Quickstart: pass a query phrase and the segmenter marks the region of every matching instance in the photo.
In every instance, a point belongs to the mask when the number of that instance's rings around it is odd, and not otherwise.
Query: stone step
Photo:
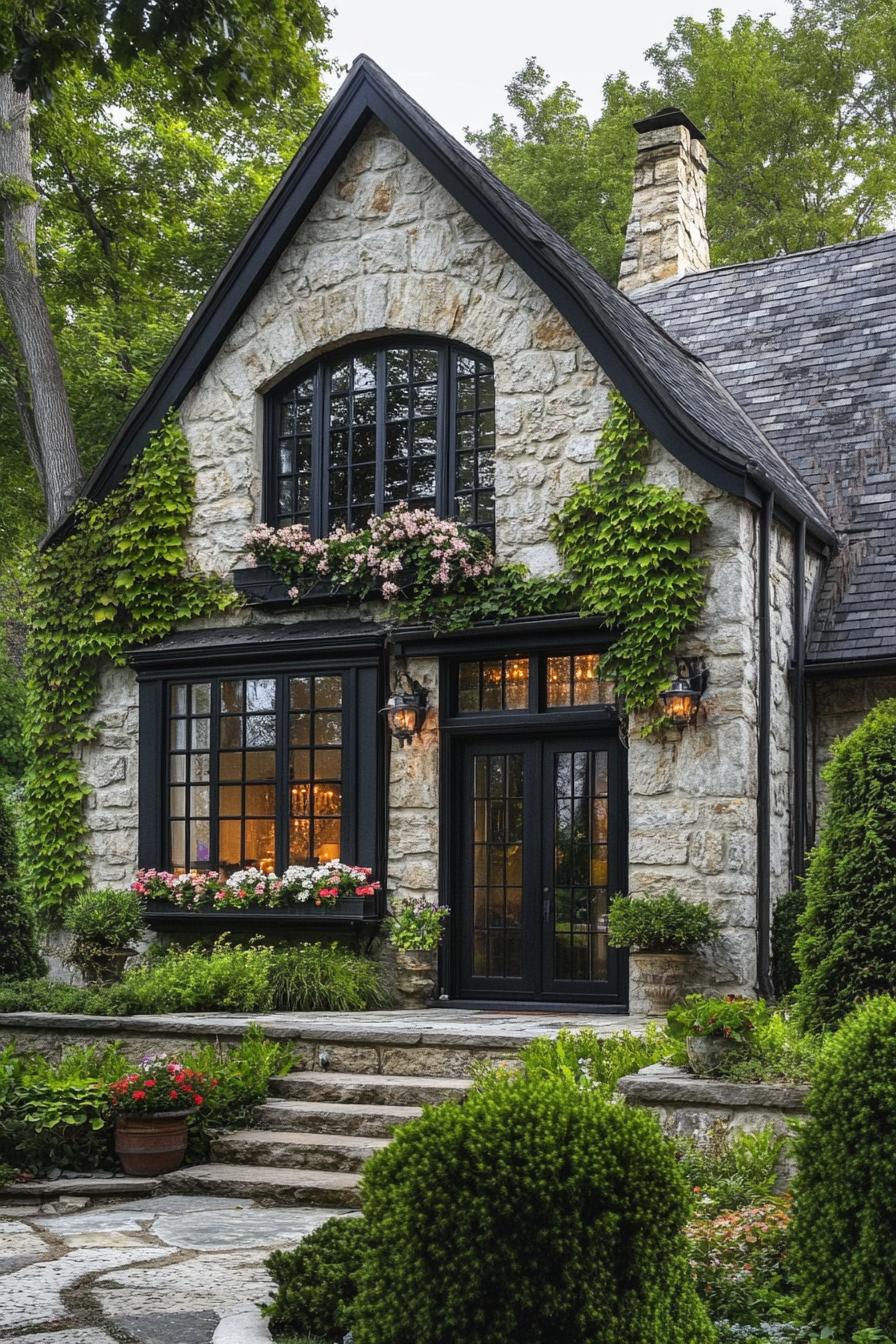
[[[389,1138],[374,1138],[355,1135],[254,1129],[224,1133],[212,1142],[212,1155],[217,1161],[269,1167],[310,1168],[318,1171],[357,1172],[375,1152],[389,1146]]]
[[[252,1199],[263,1205],[303,1205],[349,1209],[361,1208],[360,1176],[356,1173],[261,1165],[254,1166],[211,1163],[181,1169],[162,1177],[162,1192],[218,1195]]]
[[[257,1108],[253,1121],[260,1129],[363,1136],[378,1138],[389,1138],[397,1127],[420,1116],[423,1108],[416,1106],[382,1104],[348,1103],[311,1100],[270,1099]]]
[[[321,1102],[373,1105],[418,1106],[450,1100],[462,1100],[473,1083],[467,1078],[371,1074],[309,1070],[272,1078],[269,1085],[270,1092],[276,1097]]]

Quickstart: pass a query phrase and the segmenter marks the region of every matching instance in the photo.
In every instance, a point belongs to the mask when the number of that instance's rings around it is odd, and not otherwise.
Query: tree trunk
[[[0,273],[0,292],[11,320],[30,386],[31,424],[22,426],[30,450],[39,453],[37,471],[44,491],[49,528],[54,528],[65,516],[77,496],[83,477],[60,361],[38,275],[36,239],[38,196],[34,186],[31,162],[29,93],[16,93],[10,74],[0,74],[0,216],[3,228],[3,264]]]

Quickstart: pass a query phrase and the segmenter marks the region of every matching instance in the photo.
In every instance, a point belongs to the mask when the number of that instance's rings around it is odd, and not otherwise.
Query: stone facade
[[[626,293],[675,276],[709,269],[710,262],[706,215],[707,187],[707,153],[704,143],[681,113],[676,125],[656,125],[664,119],[662,114],[635,124],[639,132],[633,199],[619,279],[619,288]]]
[[[263,393],[292,370],[326,350],[378,333],[422,333],[461,341],[492,356],[495,371],[497,436],[496,491],[498,554],[542,574],[557,566],[546,528],[550,517],[589,470],[608,403],[608,379],[543,293],[384,128],[373,123],[350,151],[266,282],[182,406],[182,418],[196,473],[197,502],[188,540],[191,556],[201,567],[226,572],[242,562],[244,532],[261,517]],[[649,466],[650,479],[678,486],[708,509],[711,525],[697,543],[707,562],[707,599],[703,616],[681,653],[704,655],[711,671],[704,715],[694,728],[646,741],[631,724],[629,759],[630,886],[637,892],[675,888],[688,898],[709,900],[725,927],[701,968],[702,982],[721,990],[751,991],[755,981],[757,734],[757,669],[756,518],[750,507],[710,486],[654,443]],[[132,672],[115,668],[103,676],[95,717],[101,733],[83,752],[95,883],[127,882],[137,861],[137,752],[136,685]],[[388,887],[391,893],[437,895],[439,814],[437,663],[413,659],[408,671],[429,688],[432,708],[423,734],[404,750],[393,747],[390,770]],[[789,653],[786,542],[779,538],[776,565],[776,729],[774,751],[782,806],[789,758],[785,669]],[[257,614],[244,609],[227,618],[235,627],[257,623]],[[308,617],[297,611],[274,619],[297,622]],[[783,820],[776,853],[786,852]],[[635,985],[631,1007],[641,1006]]]

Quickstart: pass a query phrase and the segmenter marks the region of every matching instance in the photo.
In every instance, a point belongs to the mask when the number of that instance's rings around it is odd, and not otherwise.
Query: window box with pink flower
[[[140,869],[132,885],[142,899],[149,924],[177,923],[189,919],[219,928],[237,927],[248,924],[277,926],[302,921],[306,922],[377,919],[380,883],[374,879],[370,869],[333,860],[315,867],[293,865],[280,876],[251,867],[226,876],[217,872],[189,872],[177,874],[153,869]]]

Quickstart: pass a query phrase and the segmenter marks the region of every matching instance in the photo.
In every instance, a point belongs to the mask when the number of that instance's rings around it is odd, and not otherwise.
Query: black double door
[[[460,997],[484,1000],[625,1003],[627,976],[624,956],[607,946],[607,914],[610,895],[623,885],[622,749],[615,734],[484,737],[458,744],[455,776],[457,829],[452,898]]]

